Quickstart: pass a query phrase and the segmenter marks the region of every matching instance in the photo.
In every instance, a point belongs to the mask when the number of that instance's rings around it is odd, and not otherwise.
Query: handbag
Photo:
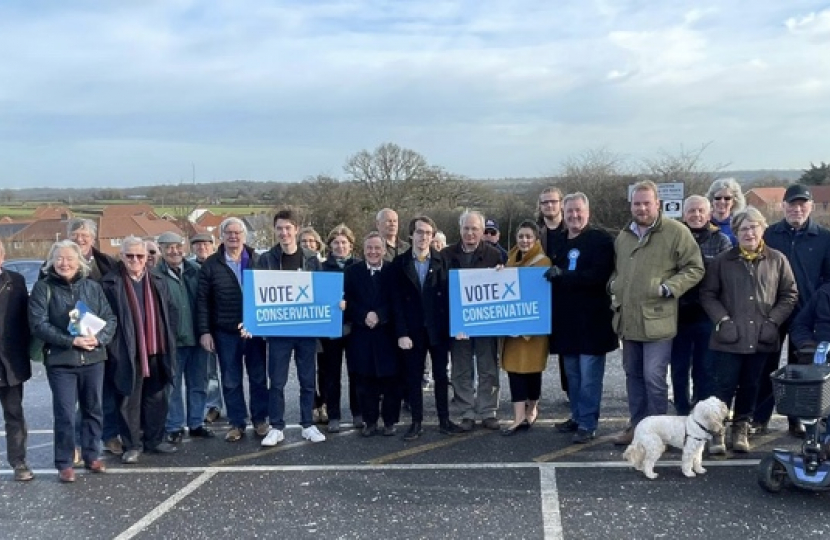
[[[46,355],[45,351],[46,343],[40,338],[32,335],[29,345],[29,356],[32,361],[38,363],[44,363]],[[51,288],[47,283],[47,312],[48,314],[48,309],[51,298]]]

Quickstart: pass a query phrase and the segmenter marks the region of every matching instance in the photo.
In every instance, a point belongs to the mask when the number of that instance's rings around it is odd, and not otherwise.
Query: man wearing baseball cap
[[[768,246],[781,252],[786,256],[793,270],[798,290],[798,302],[790,317],[779,329],[782,344],[789,331],[790,324],[800,310],[806,306],[818,288],[824,283],[830,281],[830,231],[810,217],[813,207],[813,197],[809,186],[794,183],[786,189],[782,205],[784,217],[781,221],[770,226],[764,234],[764,241]],[[753,426],[758,434],[765,433],[774,405],[771,381],[767,375],[778,368],[781,350],[769,356],[759,389],[753,421]],[[806,429],[797,418],[789,418],[789,433],[797,437],[803,437]],[[791,343],[788,347],[787,363],[798,363],[797,349]]]
[[[499,250],[501,257],[501,263],[505,264],[508,257],[508,252],[499,244],[500,234],[498,224],[494,219],[487,219],[485,223],[484,240],[491,244],[494,247]]]
[[[184,435],[184,426],[188,428],[190,438],[213,438],[214,432],[203,424],[207,381],[207,364],[199,346],[196,328],[196,299],[199,269],[198,265],[185,259],[183,247],[184,239],[174,232],[166,232],[157,237],[162,259],[154,269],[166,282],[170,293],[170,302],[176,309],[172,313],[178,313],[176,340],[176,356],[177,360],[169,400],[169,406],[166,426],[167,442],[174,444],[181,443]],[[187,389],[186,400],[183,394],[183,380]]]

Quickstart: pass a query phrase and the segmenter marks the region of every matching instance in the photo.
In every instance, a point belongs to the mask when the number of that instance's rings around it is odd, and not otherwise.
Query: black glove
[[[551,266],[544,274],[544,278],[550,282],[552,282],[557,278],[561,276],[563,272],[558,266]]]

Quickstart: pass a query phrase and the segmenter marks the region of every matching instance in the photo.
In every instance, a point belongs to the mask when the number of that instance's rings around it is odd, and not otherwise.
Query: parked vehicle
[[[41,269],[43,267],[44,261],[36,259],[13,259],[4,261],[2,265],[3,269],[7,269],[22,274],[25,280],[28,292],[31,293],[32,288],[39,278]]]

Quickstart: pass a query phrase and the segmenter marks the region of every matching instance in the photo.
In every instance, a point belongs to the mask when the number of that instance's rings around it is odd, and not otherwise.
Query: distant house
[[[7,241],[15,234],[30,225],[33,221],[21,221],[17,222],[13,221],[6,221],[5,217],[1,223],[0,221],[0,239]]]
[[[786,189],[785,187],[763,187],[751,189],[745,193],[746,203],[757,208],[769,218],[778,219],[783,215],[781,204],[783,200]],[[825,218],[830,215],[830,186],[808,186],[813,196],[813,214],[823,222],[827,221]]]
[[[56,219],[68,220],[75,216],[66,206],[52,206],[48,205],[46,206],[40,206],[36,208],[33,214],[33,220]]]
[[[782,187],[762,187],[760,188],[753,188],[745,193],[746,204],[756,208],[765,214],[775,213],[781,211],[781,204],[786,188]]]
[[[99,249],[103,252],[114,256],[119,253],[122,240],[126,237],[132,235],[139,237],[157,239],[163,232],[173,232],[180,235],[185,236],[181,228],[174,222],[159,218],[150,205],[114,205],[105,207],[100,219],[98,231]]]
[[[50,248],[54,242],[66,239],[67,219],[39,219],[38,220],[30,222],[13,234],[9,236],[6,242],[8,250],[17,257],[23,256],[35,258],[45,258]]]
[[[214,214],[208,210],[203,211],[195,221],[196,224],[204,228],[209,232],[214,233],[214,237],[218,235],[218,230],[219,226],[228,216]]]

